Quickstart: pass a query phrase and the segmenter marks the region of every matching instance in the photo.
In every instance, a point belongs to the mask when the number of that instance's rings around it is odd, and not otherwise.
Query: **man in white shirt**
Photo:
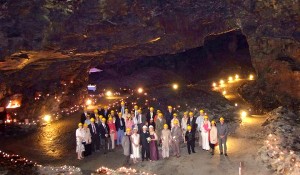
[[[202,140],[201,131],[201,127],[203,123],[205,114],[204,115],[204,110],[201,109],[200,111],[200,115],[199,115],[196,120],[198,135],[199,133],[199,147],[203,146],[202,145]]]
[[[122,115],[125,113],[125,102],[123,100],[121,103],[120,113],[121,111]]]
[[[153,121],[155,116],[156,115],[154,111],[154,108],[152,107],[150,107],[149,111],[146,117],[147,117],[148,126],[150,123],[151,118]]]

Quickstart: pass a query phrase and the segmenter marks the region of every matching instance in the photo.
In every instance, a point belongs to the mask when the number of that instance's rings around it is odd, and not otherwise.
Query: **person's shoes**
[[[223,152],[220,152],[220,155],[223,155]]]
[[[193,153],[196,153],[194,150]]]
[[[214,155],[213,151],[211,154],[212,155]]]
[[[179,155],[176,157],[179,158],[181,156]]]
[[[227,156],[228,156],[226,152],[224,155]]]
[[[188,154],[191,154],[191,152],[188,152]]]

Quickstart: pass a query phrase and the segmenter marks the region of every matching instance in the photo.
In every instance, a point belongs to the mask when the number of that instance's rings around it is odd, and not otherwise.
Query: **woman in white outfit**
[[[211,125],[208,119],[208,116],[204,116],[204,120],[201,126],[201,130],[202,142],[202,149],[205,150],[209,151],[210,150],[209,139],[209,132],[211,128]]]
[[[185,136],[185,134],[187,130],[187,126],[188,116],[188,112],[184,112],[184,114],[181,120],[181,124],[182,132],[183,136]],[[184,138],[185,140],[185,137],[183,137]]]
[[[132,155],[133,163],[137,163],[138,161],[137,159],[141,158],[140,157],[140,151],[139,147],[140,143],[140,135],[138,133],[138,127],[135,127],[133,130],[133,134],[131,136],[132,151]]]
[[[78,129],[76,131],[76,142],[77,146],[76,144],[77,159],[80,160],[83,158],[83,154],[82,156],[83,151],[85,151],[83,143],[84,141],[84,132],[82,126],[83,126],[82,123],[79,123],[78,125]]]

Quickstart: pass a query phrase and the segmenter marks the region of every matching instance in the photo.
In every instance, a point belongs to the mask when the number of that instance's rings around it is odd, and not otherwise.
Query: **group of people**
[[[195,153],[196,138],[198,138],[199,145],[203,150],[210,151],[214,155],[215,146],[219,144],[220,154],[227,156],[227,146],[226,144],[228,132],[228,127],[223,117],[219,118],[220,123],[217,124],[215,120],[210,121],[208,116],[201,109],[199,116],[196,117],[193,112],[184,112],[181,118],[173,111],[172,106],[168,106],[168,110],[164,113],[159,110],[155,111],[151,106],[145,115],[142,111],[136,104],[131,112],[125,107],[125,104],[122,100],[121,107],[116,115],[114,110],[109,111],[106,105],[103,110],[100,108],[91,113],[84,112],[81,117],[81,122],[76,132],[76,136],[77,146],[76,151],[79,159],[90,154],[94,151],[98,151],[102,145],[105,155],[108,150],[115,150],[115,143],[117,147],[122,146],[126,157],[124,165],[129,165],[131,158],[134,164],[141,158],[143,162],[145,160],[155,161],[159,159],[160,154],[162,158],[169,158],[171,150],[174,156],[180,157],[180,143],[187,143],[187,150],[189,154]],[[161,155],[158,148],[158,147],[161,147]]]

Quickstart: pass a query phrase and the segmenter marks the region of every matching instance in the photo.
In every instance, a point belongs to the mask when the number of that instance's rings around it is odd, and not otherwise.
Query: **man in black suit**
[[[154,111],[154,108],[152,107],[150,107],[149,111],[146,116],[146,118],[148,125],[150,124],[150,120],[153,119],[153,121],[156,114]]]
[[[99,126],[95,123],[95,119],[93,118],[90,119],[91,124],[88,125],[88,126],[90,130],[92,140],[91,145],[93,153],[95,151],[99,151],[100,147],[100,137]]]
[[[81,115],[81,120],[80,118],[81,123],[83,123],[84,125],[87,115],[88,115],[87,111],[84,111]]]
[[[117,134],[117,146],[121,145],[122,144],[122,140],[125,133],[125,121],[123,117],[122,119],[122,112],[119,112],[118,115],[118,117],[116,117],[115,123]]]
[[[149,141],[146,139],[151,137],[150,136],[150,135],[148,131],[147,130],[147,126],[143,126],[143,130],[140,135],[140,144],[142,147],[142,161],[146,160],[144,159],[149,160],[150,156],[150,150]],[[145,156],[146,153],[146,158]]]
[[[170,130],[171,128],[171,121],[173,118],[174,111],[173,113],[172,108],[172,106],[168,106],[168,110],[166,114],[165,113],[166,125],[167,123]]]
[[[187,121],[187,125],[190,125],[192,128],[192,132],[196,133],[195,132],[197,127],[196,120],[198,118],[194,117],[194,113],[193,112],[189,112],[189,117]]]
[[[102,106],[100,105],[98,105],[97,112],[98,110],[98,115],[102,115],[103,111]]]
[[[106,120],[107,119],[103,118],[102,117],[101,124],[99,124],[99,126],[101,138],[102,145],[104,150],[104,154],[106,154],[107,153],[110,136],[109,133],[110,133],[108,125],[106,124]]]
[[[191,150],[193,153],[196,153],[194,147],[195,149],[195,132],[190,131],[192,130],[192,128],[189,124],[189,126],[187,126],[187,131],[185,135],[185,141],[187,144],[188,153],[191,154]]]

